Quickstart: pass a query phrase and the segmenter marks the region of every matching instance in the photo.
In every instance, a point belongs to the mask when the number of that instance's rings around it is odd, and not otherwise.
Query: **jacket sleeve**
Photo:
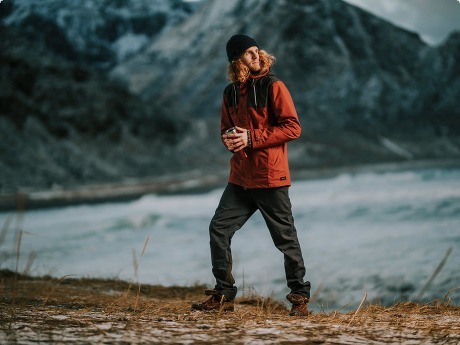
[[[221,132],[220,130],[221,138],[221,139],[223,143],[222,136],[226,130],[232,127],[233,127],[232,121],[230,115],[228,103],[226,98],[225,91],[222,99],[221,116]]]
[[[266,128],[254,129],[251,135],[253,149],[260,149],[280,145],[292,140],[297,139],[301,133],[301,128],[297,113],[291,96],[288,90],[283,82],[278,80],[272,84],[270,104],[276,120],[276,125]]]

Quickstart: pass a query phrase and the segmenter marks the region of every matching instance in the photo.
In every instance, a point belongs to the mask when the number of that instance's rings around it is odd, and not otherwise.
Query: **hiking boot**
[[[214,310],[221,311],[234,311],[234,301],[227,301],[224,295],[222,295],[219,291],[212,289],[205,289],[205,295],[212,296],[204,302],[200,303],[193,303],[191,307],[193,309],[191,310],[210,311]]]
[[[292,316],[308,316],[309,314],[307,307],[308,301],[309,303],[309,298],[306,297],[298,294],[295,294],[291,293],[286,296],[287,299],[292,303],[292,307],[290,312],[289,315]]]

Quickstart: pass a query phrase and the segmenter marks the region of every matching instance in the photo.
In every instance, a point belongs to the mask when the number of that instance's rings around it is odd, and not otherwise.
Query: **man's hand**
[[[235,133],[223,134],[222,138],[224,143],[228,150],[229,150],[235,153],[240,151],[244,149],[246,147],[248,147],[248,143],[249,141],[248,136],[248,132],[246,129],[235,126],[234,128],[238,131]]]

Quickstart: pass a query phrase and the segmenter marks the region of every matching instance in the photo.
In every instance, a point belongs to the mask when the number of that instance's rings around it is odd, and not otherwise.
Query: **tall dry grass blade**
[[[19,264],[20,253],[22,234],[22,230],[19,230],[19,234],[17,248],[16,263],[16,267],[13,284],[13,304],[15,303],[16,299],[17,290],[19,273],[18,274]]]
[[[18,275],[19,267],[20,252],[22,237],[23,232],[20,228],[19,230],[19,234],[17,247],[16,262],[16,271],[15,269],[16,276]]]
[[[311,298],[310,297],[310,302],[313,302],[317,300],[323,287],[323,283],[320,283],[320,284],[316,290],[314,292]]]
[[[444,305],[447,306],[451,303],[452,300],[449,295],[451,291],[452,292],[458,290],[460,290],[460,287],[455,287],[457,288],[452,288],[448,290],[444,297]],[[446,301],[447,299],[447,303]]]
[[[18,277],[19,265],[20,254],[22,235],[23,234],[22,227],[24,215],[25,205],[25,195],[21,193],[17,193],[17,221],[18,225],[17,232],[17,243],[16,264],[15,277],[14,290],[16,290]]]
[[[33,251],[31,252],[30,252],[27,263],[25,269],[24,267],[23,275],[29,275],[31,268],[35,259],[36,259],[37,255],[38,254],[34,251]]]
[[[128,297],[129,293],[137,275],[138,264],[135,250],[136,249],[132,248],[133,270],[133,278],[130,282],[127,288],[126,294],[126,298]]]
[[[9,214],[5,220],[5,221],[2,227],[2,231],[0,233],[0,246],[4,243],[10,224],[13,218],[13,214]]]
[[[136,281],[138,279],[136,279],[138,276],[138,262],[136,252],[134,248],[132,248],[132,252],[133,266],[134,274],[133,272],[133,277]]]
[[[133,278],[129,284],[126,293],[125,298],[128,299],[129,294],[133,286],[137,282],[138,287],[137,292],[136,300],[135,301],[134,310],[137,310],[139,299],[141,292],[141,285],[139,281],[139,277],[138,272],[139,265],[137,257],[136,251],[133,247],[132,249],[133,271]],[[141,253],[141,257],[143,255],[145,251],[150,238],[150,235],[148,235],[144,243],[143,249]]]
[[[22,226],[24,217],[25,205],[25,195],[21,193],[18,193],[17,196],[17,221],[18,231],[16,232],[16,236],[15,240],[17,241],[17,239],[19,235],[19,230],[22,230],[23,227]]]
[[[367,298],[367,290],[365,290],[365,293],[361,302],[358,308],[354,314],[348,325],[350,325],[354,320],[359,311],[361,310],[362,306]]]
[[[137,258],[136,260],[136,265],[135,263],[136,271],[136,276],[138,284],[138,290],[136,296],[135,304],[134,306],[134,310],[137,310],[139,304],[139,300],[141,292],[141,283],[139,282],[138,271],[137,271],[139,264],[138,266]],[[148,235],[144,243],[143,249],[141,253],[141,256],[143,256],[150,238],[150,235]],[[135,251],[133,248],[133,254],[135,259]]]
[[[149,241],[150,237],[150,235],[148,235],[145,241],[143,249],[141,253],[141,255],[142,257],[146,249],[146,247]]]
[[[125,297],[128,298],[129,292],[130,292],[134,281],[136,281],[137,274],[138,270],[138,263],[136,253],[134,248],[132,248],[132,255],[133,273],[133,278],[128,285]]]
[[[141,284],[139,281],[139,263],[137,260],[136,251],[133,247],[132,252],[133,256],[134,278],[135,279],[133,280],[137,282],[137,287],[136,300],[134,303],[134,310],[138,310],[137,309],[139,305],[139,300],[141,293]],[[141,256],[144,255],[145,250],[147,247],[147,243],[149,242],[150,236],[149,234],[145,240],[144,245],[142,249]]]
[[[449,247],[444,257],[430,278],[427,282],[422,288],[416,298],[416,300],[420,300],[422,297],[425,291],[431,284],[442,269],[444,266],[448,258],[452,251],[452,247]]]
[[[142,284],[138,283],[138,290],[136,296],[135,305],[134,303],[134,308],[133,308],[135,312],[138,308],[140,295],[141,293],[141,285]]]
[[[344,309],[350,305],[350,303],[345,303],[347,304],[343,305],[334,311],[333,315],[336,316],[340,311]]]

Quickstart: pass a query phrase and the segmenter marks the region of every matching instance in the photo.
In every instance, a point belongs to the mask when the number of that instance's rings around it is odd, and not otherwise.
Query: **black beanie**
[[[249,48],[253,46],[259,47],[255,39],[245,35],[239,34],[232,36],[229,40],[226,45],[226,49],[229,62],[234,60],[243,53]]]

